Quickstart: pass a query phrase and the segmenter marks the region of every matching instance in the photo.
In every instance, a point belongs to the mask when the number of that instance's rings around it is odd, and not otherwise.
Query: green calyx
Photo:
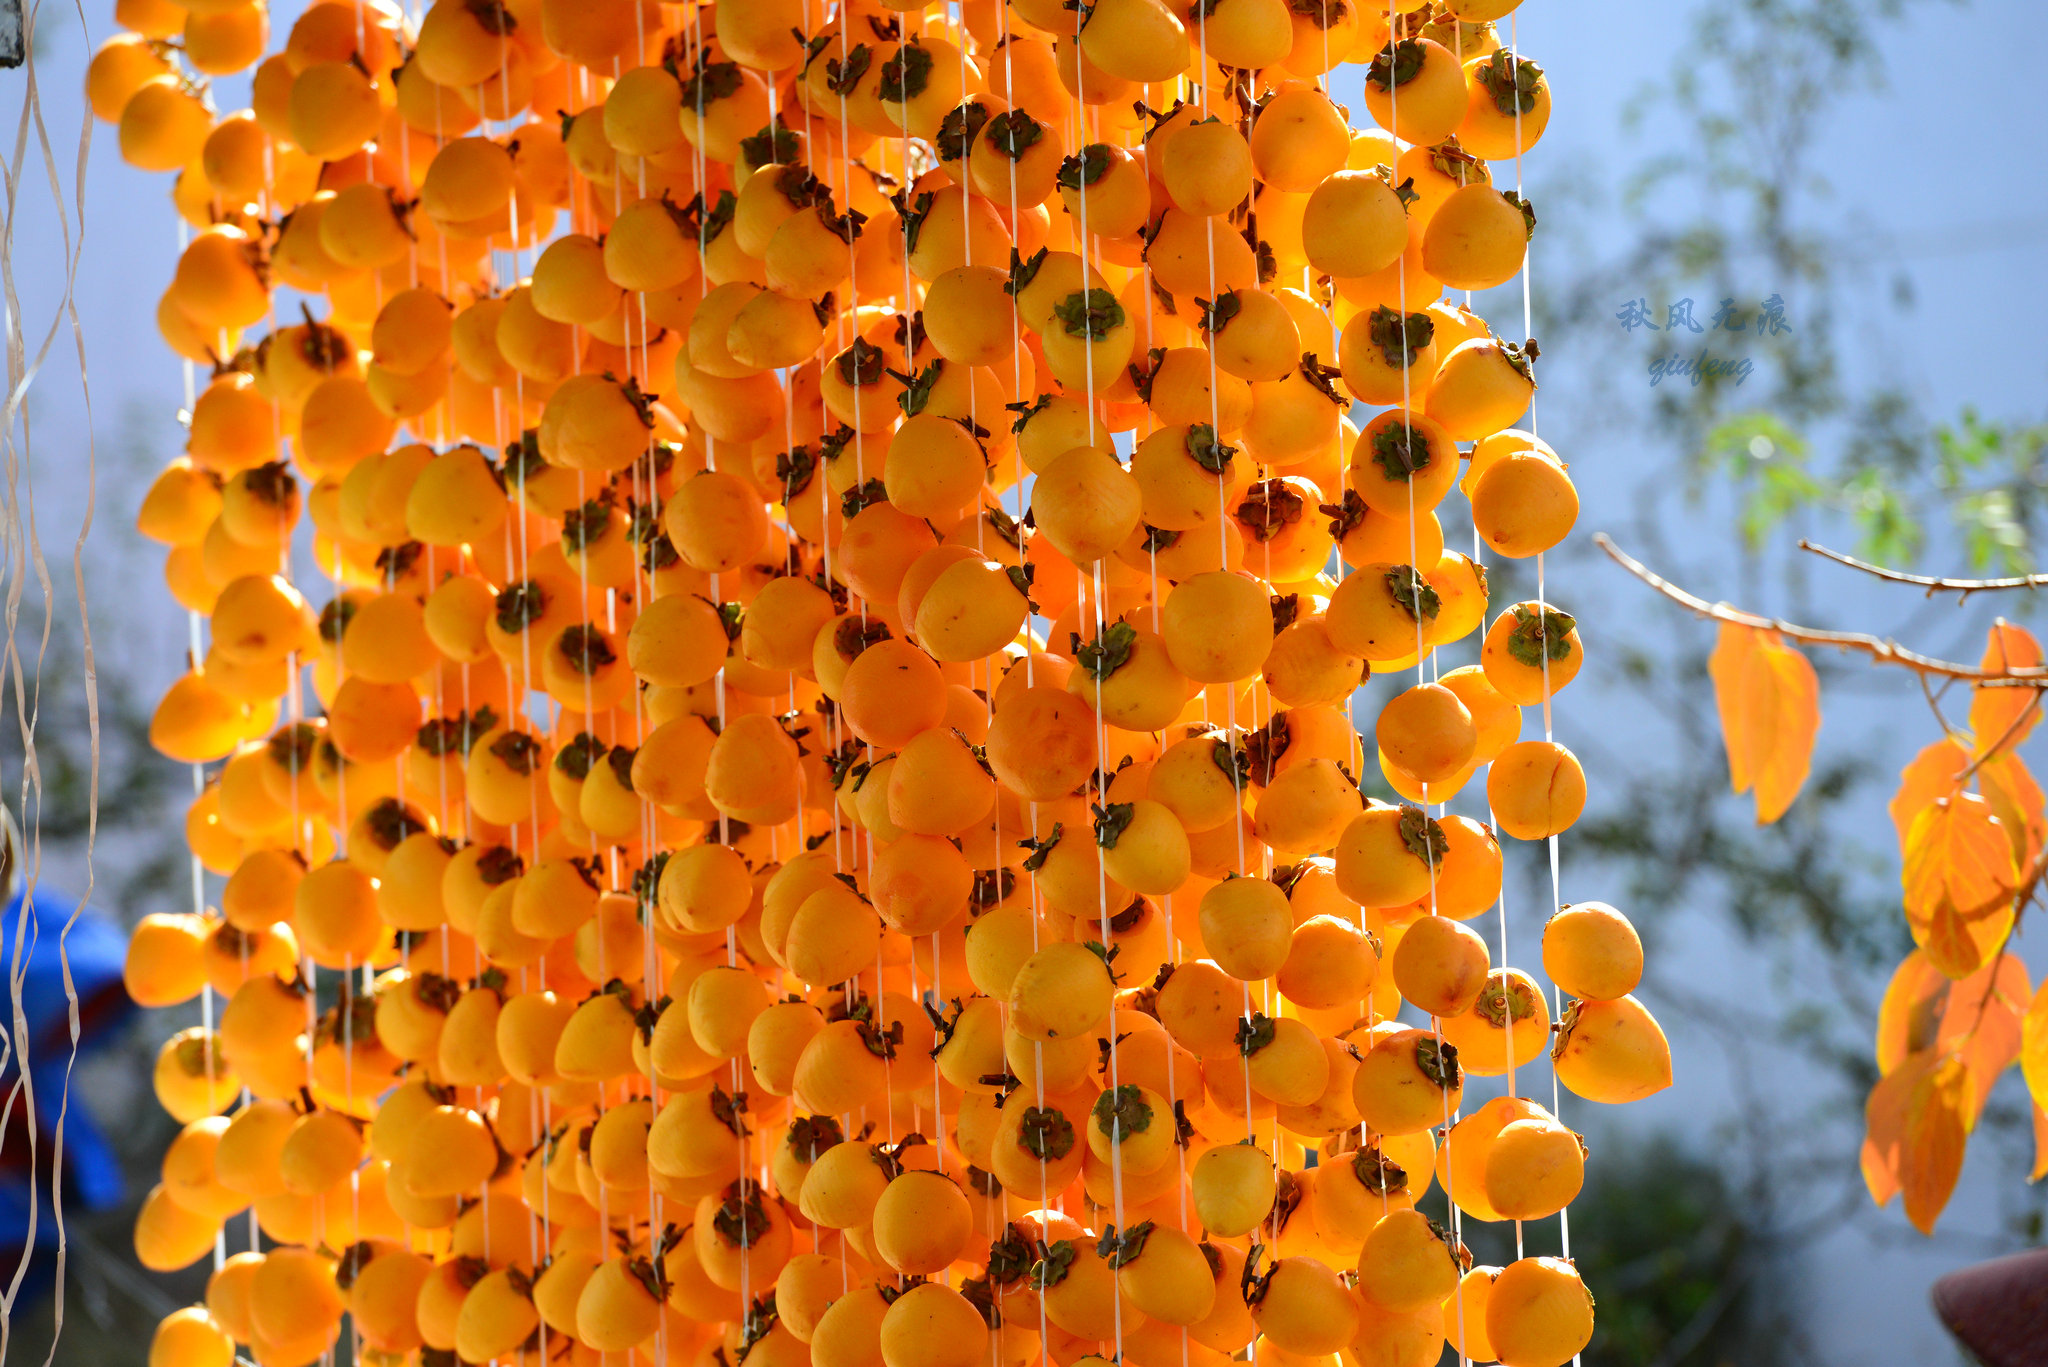
[[[1224,774],[1235,790],[1242,792],[1249,780],[1249,760],[1244,751],[1235,748],[1225,739],[1216,739],[1212,745],[1211,760]]]
[[[1213,302],[1196,298],[1199,311],[1198,325],[1201,331],[1213,336],[1223,331],[1243,311],[1240,293],[1235,290],[1225,290]]]
[[[1508,118],[1534,111],[1543,82],[1543,69],[1532,61],[1516,58],[1504,48],[1496,51],[1475,69],[1474,77],[1490,96],[1497,111]]]
[[[681,89],[683,106],[701,114],[709,104],[736,94],[744,85],[744,77],[738,64],[733,62],[713,62],[699,67],[690,77],[683,81]]]
[[[1094,819],[1093,826],[1097,845],[1104,849],[1114,849],[1135,815],[1135,805],[1131,803],[1111,803],[1106,805],[1098,804],[1093,806]]]
[[[599,738],[588,732],[578,734],[559,748],[554,758],[554,767],[574,781],[582,782],[608,748]]]
[[[1350,7],[1346,0],[1288,0],[1288,7],[1291,13],[1302,17],[1319,30],[1327,30],[1333,25],[1342,21],[1350,12]]]
[[[1440,824],[1420,807],[1412,804],[1403,804],[1400,809],[1398,828],[1402,842],[1409,852],[1428,866],[1439,866],[1448,848],[1447,837]]]
[[[519,731],[507,731],[489,746],[489,753],[513,772],[523,777],[531,775],[542,754],[541,743],[530,735]]]
[[[1116,328],[1127,324],[1127,315],[1113,292],[1107,289],[1093,288],[1073,292],[1054,305],[1054,314],[1067,336],[1092,341],[1099,341],[1105,338]]]
[[[1057,177],[1057,185],[1062,189],[1078,191],[1099,181],[1108,171],[1113,163],[1114,151],[1108,144],[1089,144],[1064,160]]]
[[[1079,1251],[1071,1240],[1059,1240],[1041,1247],[1039,1256],[1030,1268],[1030,1282],[1034,1289],[1043,1291],[1058,1285],[1065,1280]]]
[[[1189,427],[1185,440],[1186,454],[1206,471],[1220,475],[1226,472],[1237,452],[1237,448],[1221,442],[1211,424],[1194,424]]]
[[[1106,680],[1129,662],[1134,651],[1138,635],[1136,628],[1125,622],[1120,621],[1108,625],[1096,640],[1083,644],[1076,637],[1075,652],[1077,663],[1099,682]]]
[[[1528,237],[1532,240],[1537,223],[1537,217],[1532,205],[1525,197],[1513,191],[1505,191],[1502,196],[1509,204],[1520,212],[1523,216]]]
[[[1535,339],[1531,338],[1519,345],[1505,342],[1499,344],[1500,354],[1509,366],[1523,379],[1534,385],[1533,370],[1533,361],[1540,356],[1540,349]]]
[[[1148,1220],[1119,1232],[1114,1225],[1106,1226],[1096,1245],[1096,1253],[1104,1259],[1112,1270],[1120,1269],[1140,1256],[1156,1224]]]
[[[1483,1020],[1496,1029],[1507,1029],[1512,1023],[1531,1019],[1535,1013],[1534,997],[1528,984],[1521,979],[1509,977],[1495,969],[1479,994],[1472,1009]]]
[[[794,162],[799,153],[800,143],[794,131],[777,123],[764,127],[756,133],[740,140],[741,155],[748,164],[758,167],[774,164]]]
[[[904,103],[922,94],[928,86],[933,64],[932,54],[920,44],[912,43],[900,47],[897,54],[885,61],[879,74],[878,95],[883,102]]]
[[[1519,604],[1512,609],[1515,625],[1508,633],[1505,645],[1511,658],[1529,668],[1542,668],[1546,661],[1555,662],[1568,658],[1575,648],[1572,636],[1577,622],[1571,615],[1541,605]]]
[[[855,90],[871,65],[872,53],[865,44],[857,44],[843,59],[831,58],[826,61],[827,88],[834,94],[843,98]]]
[[[1049,255],[1048,249],[1040,248],[1028,258],[1021,257],[1013,248],[1005,291],[1015,297],[1028,287],[1036,277]]]
[[[1056,822],[1048,835],[1042,839],[1028,838],[1018,842],[1020,847],[1030,849],[1034,852],[1023,861],[1022,868],[1027,872],[1036,872],[1043,867],[1050,854],[1063,837],[1064,830],[1063,823]]]
[[[856,336],[853,343],[830,363],[840,374],[840,382],[852,389],[863,389],[869,385],[878,385],[889,372],[889,357],[883,348],[861,336]]]
[[[1255,1013],[1250,1016],[1239,1020],[1235,1040],[1240,1055],[1248,1059],[1274,1042],[1277,1032],[1276,1023],[1263,1013]]]
[[[1289,526],[1302,520],[1307,507],[1306,499],[1281,478],[1267,478],[1251,485],[1243,501],[1235,509],[1235,518],[1240,526],[1255,542],[1263,544],[1271,541]]]
[[[1413,365],[1420,353],[1432,345],[1435,329],[1435,321],[1423,312],[1408,313],[1404,316],[1391,306],[1379,305],[1368,318],[1368,333],[1370,342],[1379,349],[1387,364],[1394,369],[1406,369]]]
[[[1368,1192],[1384,1197],[1393,1195],[1407,1188],[1408,1176],[1405,1169],[1385,1157],[1376,1145],[1356,1151],[1351,1165],[1355,1177]]]
[[[1386,571],[1385,584],[1390,598],[1417,622],[1434,622],[1441,610],[1441,597],[1414,566],[1400,565]]]
[[[1474,183],[1491,184],[1490,170],[1482,160],[1465,151],[1454,135],[1429,150],[1428,157],[1432,168],[1461,187]]]
[[[1120,1144],[1132,1135],[1143,1133],[1149,1129],[1153,1119],[1153,1108],[1144,1100],[1142,1088],[1129,1083],[1101,1092],[1094,1104],[1092,1114],[1097,1127],[1114,1142]]]
[[[585,623],[566,627],[557,641],[557,651],[566,664],[577,673],[588,678],[617,663],[617,653],[606,634],[593,624]]]
[[[989,118],[981,136],[991,149],[1013,161],[1020,161],[1031,147],[1039,143],[1044,136],[1045,126],[1023,109],[1013,109]]]
[[[1026,1107],[1021,1118],[1018,1143],[1033,1157],[1045,1161],[1058,1161],[1066,1157],[1074,1148],[1075,1138],[1073,1125],[1059,1109],[1035,1106]]]
[[[1426,50],[1422,42],[1411,38],[1389,43],[1376,54],[1368,68],[1366,79],[1384,92],[1406,84],[1419,75],[1426,60]]]
[[[776,458],[775,474],[782,491],[785,505],[810,487],[818,466],[817,457],[807,445],[800,445],[787,452],[778,454]]]
[[[1395,483],[1409,483],[1414,475],[1429,468],[1435,457],[1428,434],[1408,422],[1390,422],[1380,427],[1373,435],[1371,460],[1380,467],[1386,480]]]
[[[1438,1041],[1434,1036],[1427,1036],[1417,1042],[1415,1059],[1418,1071],[1435,1086],[1447,1091],[1462,1085],[1462,1071],[1455,1046]]]
[[[935,142],[935,149],[942,162],[956,161],[969,155],[974,139],[978,137],[989,118],[988,105],[977,99],[968,99],[957,106],[942,118]]]

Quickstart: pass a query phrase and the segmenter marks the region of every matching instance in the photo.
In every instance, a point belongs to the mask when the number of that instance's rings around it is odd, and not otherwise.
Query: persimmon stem
[[[2048,588],[2048,574],[1979,579],[1968,579],[1912,574],[1867,562],[1803,539],[1798,542],[1799,548],[1885,581],[1923,587],[1928,597],[1952,591],[1966,599],[1971,594],[1980,592]]]
[[[1596,533],[1593,539],[1609,557],[1647,585],[1700,616],[1757,630],[1768,630],[1803,643],[1865,653],[1877,663],[1902,667],[1921,674],[1965,681],[1977,686],[2048,689],[2048,666],[2029,666],[1990,670],[1929,656],[1904,648],[1892,640],[1865,633],[1832,631],[1804,626],[1747,612],[1725,603],[1711,603],[1666,580],[1619,549],[1605,533]]]

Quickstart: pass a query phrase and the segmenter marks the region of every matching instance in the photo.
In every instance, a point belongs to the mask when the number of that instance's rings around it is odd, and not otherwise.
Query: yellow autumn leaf
[[[1960,980],[1945,975],[1925,951],[1915,950],[1896,970],[1880,1005],[1876,1043],[1879,1073],[1890,1074],[1909,1056],[1930,1051],[1960,1059],[1968,1074],[1966,1125],[1972,1129],[1998,1076],[2021,1055],[2022,1023],[2032,992],[2028,971],[2015,955],[2002,955]]]
[[[1954,1059],[1943,1060],[1917,1080],[1905,1104],[1898,1150],[1898,1179],[1908,1220],[1924,1234],[1931,1234],[1957,1183],[1969,1134],[1964,1115],[1967,1086],[1964,1067]]]
[[[2048,1108],[2048,981],[2044,981],[2040,990],[2032,999],[2023,1017],[2020,1059],[2023,1076],[2036,1106]]]
[[[2048,1175],[2048,1111],[2035,1101],[2031,1106],[2036,1156],[2028,1179],[2029,1183],[2038,1182],[2044,1175]]]
[[[1773,636],[1759,643],[1746,669],[1769,681],[1762,687],[1772,716],[1767,729],[1759,725],[1758,737],[1769,736],[1750,757],[1758,824],[1769,824],[1780,818],[1795,799],[1809,773],[1820,720],[1817,675],[1806,657]]]
[[[1908,914],[1908,926],[1918,946],[1937,969],[1952,979],[1964,979],[1980,971],[2006,944],[2016,919],[2010,903],[2001,903],[1974,915],[1964,915],[1944,900],[1930,918],[1922,919]]]
[[[2008,750],[1984,761],[1977,774],[1980,791],[2005,829],[2018,869],[2024,871],[2032,867],[2040,855],[2048,830],[2048,800],[2022,759]]]
[[[2039,721],[2038,696],[2032,688],[1980,687],[1973,689],[1968,721],[1976,751],[1981,756],[1995,746],[2008,751],[2018,746]],[[2000,619],[1991,627],[1979,667],[1987,671],[2038,666],[2044,662],[2040,645],[2026,629]]]
[[[1931,920],[1943,905],[1966,918],[1986,913],[2010,896],[2017,883],[2017,871],[2008,837],[1987,802],[1976,794],[1964,793],[1936,802],[1915,817],[1905,841],[1902,880],[1908,919]]]
[[[1784,814],[1808,776],[1819,719],[1817,676],[1804,656],[1784,644],[1777,633],[1724,623],[1709,665],[1730,768],[1731,787],[1738,794],[1754,789],[1758,824],[1769,824]]]
[[[1713,683],[1729,764],[1732,789],[1738,794],[1748,791],[1752,782],[1748,759],[1750,753],[1749,732],[1743,709],[1746,666],[1756,644],[1758,633],[1750,628],[1724,622],[1721,626],[1716,648],[1709,659],[1709,672]]]
[[[1860,1166],[1874,1204],[1885,1206],[1901,1190],[1901,1150],[1908,1106],[1919,1084],[1939,1065],[1939,1056],[1932,1048],[1910,1054],[1878,1080],[1866,1101],[1866,1133],[1861,1149]]]
[[[1954,740],[1946,736],[1923,749],[1902,771],[1900,787],[1888,806],[1900,843],[1904,846],[1914,818],[1937,801],[1954,796],[1961,788],[1962,774],[1972,760],[1969,752]]]

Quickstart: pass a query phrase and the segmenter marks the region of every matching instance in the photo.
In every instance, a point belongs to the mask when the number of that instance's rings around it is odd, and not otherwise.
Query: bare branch
[[[1955,592],[1966,598],[1972,593],[2007,590],[2048,588],[2048,575],[2031,575],[1984,579],[1963,579],[1913,574],[1870,563],[1803,539],[1798,542],[1799,548],[1885,581],[1923,587],[1929,597],[1946,592]]]
[[[1979,686],[2048,689],[2048,666],[2014,667],[1993,671],[1912,652],[1891,640],[1863,633],[1829,631],[1772,619],[1722,604],[1708,602],[1667,581],[1619,549],[1605,533],[1596,533],[1593,540],[1618,564],[1657,591],[1702,617],[1759,630],[1769,630],[1803,643],[1864,653],[1880,664],[1900,666],[1920,674],[1966,681]]]

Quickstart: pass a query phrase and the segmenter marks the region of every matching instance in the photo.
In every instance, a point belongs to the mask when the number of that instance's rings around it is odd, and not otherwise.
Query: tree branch
[[[1956,592],[1965,599],[1972,593],[2003,590],[2048,588],[2048,575],[2030,575],[1988,579],[1961,579],[1913,574],[1870,563],[1803,539],[1798,542],[1799,548],[1885,581],[1923,587],[1928,597],[1947,592]]]
[[[1593,540],[1618,564],[1652,588],[1700,616],[1757,630],[1768,630],[1803,643],[1865,653],[1877,663],[1903,667],[1920,674],[1966,681],[1978,686],[2048,689],[2048,666],[2015,667],[1995,671],[1949,661],[1911,651],[1890,640],[1863,633],[1822,630],[1746,612],[1728,605],[1708,602],[1667,581],[1619,549],[1605,533],[1596,533]]]

